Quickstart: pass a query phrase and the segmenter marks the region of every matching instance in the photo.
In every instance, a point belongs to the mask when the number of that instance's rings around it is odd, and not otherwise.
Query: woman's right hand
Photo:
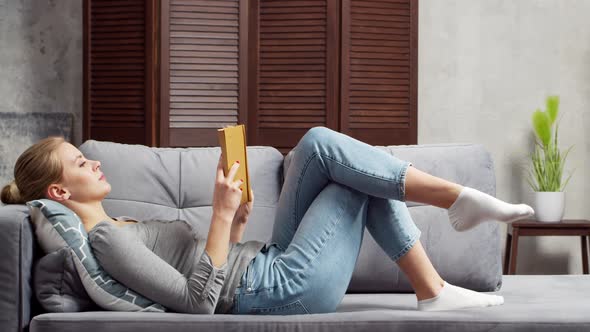
[[[221,217],[231,222],[240,204],[242,195],[242,190],[240,187],[243,183],[242,179],[233,180],[236,174],[240,165],[238,162],[235,162],[230,169],[227,176],[224,175],[224,172],[222,160],[223,154],[221,154],[218,163],[213,198],[213,214]]]

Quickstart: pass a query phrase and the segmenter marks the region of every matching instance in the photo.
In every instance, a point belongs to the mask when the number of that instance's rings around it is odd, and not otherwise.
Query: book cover
[[[223,156],[224,175],[227,176],[229,170],[236,160],[240,162],[240,165],[234,179],[235,180],[243,179],[242,194],[241,204],[251,200],[250,193],[250,183],[248,169],[246,142],[246,133],[244,125],[236,125],[218,129],[218,137]]]

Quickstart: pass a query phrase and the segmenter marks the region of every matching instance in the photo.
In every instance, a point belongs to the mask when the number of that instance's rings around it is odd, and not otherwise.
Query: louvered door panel
[[[161,100],[164,105],[163,113],[167,113],[167,130],[164,134],[169,146],[209,146],[218,145],[216,129],[228,125],[234,125],[240,121],[240,32],[244,38],[246,31],[240,31],[240,0],[230,0],[202,1],[196,0],[164,0],[166,7],[162,14],[163,33],[167,37],[162,39],[163,49],[163,61],[167,63],[167,68],[163,68],[162,74],[163,78],[162,87],[167,95]]]
[[[149,118],[151,107],[146,91],[150,88],[147,62],[150,58],[147,51],[146,30],[150,1],[136,0],[113,1],[97,0],[86,0],[85,5],[85,15],[84,88],[85,127],[84,139],[108,140],[126,143],[151,145],[149,129],[152,125]]]
[[[255,120],[255,141],[257,145],[272,145],[284,153],[290,150],[309,128],[320,125],[335,128],[337,124],[338,30],[338,1],[329,0],[305,1],[276,1],[260,0],[259,5],[258,57],[257,84],[257,110]]]
[[[416,144],[417,111],[416,107],[417,71],[417,0],[377,0],[373,1],[355,0],[343,0],[342,17],[342,34],[341,127],[342,132],[373,145]]]

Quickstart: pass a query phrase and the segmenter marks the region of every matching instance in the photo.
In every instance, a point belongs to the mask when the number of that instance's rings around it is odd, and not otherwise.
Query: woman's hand
[[[218,163],[213,198],[213,214],[218,216],[226,220],[233,220],[240,203],[242,195],[242,191],[240,187],[243,183],[243,179],[233,180],[236,174],[240,165],[238,162],[235,162],[230,169],[227,176],[224,175],[222,156],[221,154]]]
[[[232,222],[230,237],[230,242],[235,243],[240,242],[247,223],[248,219],[253,207],[254,198],[254,194],[252,189],[250,189],[250,195],[252,200],[241,204],[237,210]]]

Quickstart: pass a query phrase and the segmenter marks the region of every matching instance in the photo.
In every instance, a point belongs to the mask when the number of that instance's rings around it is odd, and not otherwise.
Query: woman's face
[[[83,202],[102,201],[111,190],[111,186],[107,181],[100,168],[101,162],[87,159],[84,156],[76,147],[66,142],[61,144],[57,151],[63,166],[63,176],[61,184],[53,184],[49,186],[49,194],[51,199],[57,198],[73,200],[77,202]],[[55,198],[50,196],[56,195]]]

